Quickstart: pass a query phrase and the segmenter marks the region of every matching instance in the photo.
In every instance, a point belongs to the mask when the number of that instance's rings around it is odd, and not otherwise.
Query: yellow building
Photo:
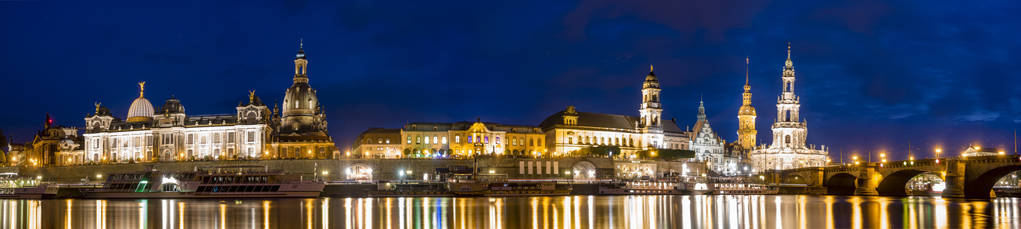
[[[507,125],[477,121],[475,122],[436,123],[407,123],[401,130],[402,146],[405,156],[424,157],[449,156],[494,155],[518,155],[522,156],[535,155],[541,155],[545,153],[544,135],[538,127],[531,126]]]
[[[371,128],[358,136],[358,137],[354,144],[354,148],[352,152],[346,152],[345,157],[383,158],[398,158],[402,157],[401,130],[397,129]]]

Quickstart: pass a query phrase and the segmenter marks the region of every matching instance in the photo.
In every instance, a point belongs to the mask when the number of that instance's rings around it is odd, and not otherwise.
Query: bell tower
[[[744,91],[742,95],[742,105],[739,109],[738,117],[739,121],[739,128],[737,132],[738,136],[738,143],[743,149],[750,150],[754,148],[756,144],[756,140],[757,132],[755,128],[756,110],[751,104],[751,98],[752,94],[750,91],[751,87],[749,81],[750,58],[746,58],[746,81],[744,87]]]
[[[655,75],[653,66],[650,64],[650,71],[643,82],[642,97],[642,103],[639,111],[641,120],[640,122],[641,126],[645,132],[651,132],[662,133],[662,126],[661,119],[662,109],[660,101],[660,92],[661,90],[658,79]]]

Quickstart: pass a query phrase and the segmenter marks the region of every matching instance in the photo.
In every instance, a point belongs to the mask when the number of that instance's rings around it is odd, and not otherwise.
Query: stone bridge
[[[946,183],[946,188],[943,192],[943,197],[960,198],[990,198],[993,185],[1001,178],[1011,172],[1021,170],[1021,158],[1015,155],[1002,155],[1000,156],[971,157],[915,160],[909,161],[894,161],[886,163],[866,163],[858,165],[819,167],[805,168],[789,170],[773,171],[770,182],[777,182],[787,184],[803,184],[820,194],[850,195],[906,196],[905,186],[911,178],[926,173],[930,173],[940,176]]]

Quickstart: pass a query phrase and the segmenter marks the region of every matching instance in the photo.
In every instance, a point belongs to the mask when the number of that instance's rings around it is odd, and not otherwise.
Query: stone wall
[[[264,165],[273,170],[279,169],[291,174],[299,174],[305,176],[321,176],[323,171],[329,171],[326,177],[336,181],[344,178],[344,170],[354,165],[365,165],[372,168],[373,179],[382,180],[399,180],[398,171],[414,171],[406,179],[422,179],[422,173],[434,173],[437,168],[448,168],[458,166],[471,168],[474,161],[457,159],[344,159],[336,160],[326,159],[324,160],[274,160],[252,161],[205,161],[128,164],[35,167],[0,167],[0,172],[16,172],[24,176],[41,176],[45,181],[68,182],[76,183],[84,179],[95,180],[97,175],[154,170],[169,172],[186,171],[193,171],[197,168],[236,165]],[[606,158],[570,158],[548,159],[512,158],[490,158],[477,160],[480,173],[488,173],[491,169],[494,174],[505,174],[509,178],[529,178],[534,179],[571,178],[563,173],[578,163],[583,161],[595,165],[599,178],[611,178],[614,173],[614,161]],[[559,169],[548,174],[520,174],[519,161],[556,161]],[[661,170],[677,169],[681,167],[680,162],[655,162]]]

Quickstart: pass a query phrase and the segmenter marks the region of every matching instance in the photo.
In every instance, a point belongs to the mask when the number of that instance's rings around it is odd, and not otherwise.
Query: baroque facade
[[[283,115],[275,108],[271,111],[253,91],[249,91],[248,100],[237,104],[232,115],[187,115],[181,101],[172,97],[166,100],[157,111],[144,95],[145,83],[139,83],[139,96],[134,100],[129,108],[126,121],[116,117],[107,108],[96,102],[94,113],[85,118],[84,150],[79,164],[203,160],[268,159],[320,159],[336,157],[337,152],[333,142],[326,131],[326,121],[314,90],[308,85],[307,62],[302,46],[296,56],[293,84],[285,93]]]
[[[787,56],[781,77],[782,85],[782,92],[777,101],[777,118],[772,126],[772,143],[769,147],[753,150],[749,156],[756,171],[773,170],[780,170],[822,166],[826,164],[828,152],[824,146],[817,148],[813,145],[807,145],[807,121],[800,118],[800,99],[794,92],[795,73],[790,53],[790,45],[788,45]]]
[[[650,70],[642,84],[642,99],[638,110],[639,116],[580,112],[571,106],[546,118],[540,125],[545,135],[548,151],[555,155],[567,154],[586,147],[615,146],[620,148],[622,154],[629,155],[643,150],[664,149],[689,149],[689,133],[679,128],[676,121],[672,119],[664,122],[662,118],[663,109],[660,99],[661,90],[658,78],[650,65]]]
[[[571,106],[544,119],[538,126],[508,125],[481,122],[429,123],[407,123],[400,130],[373,128],[362,133],[355,142],[354,155],[373,157],[390,157],[394,155],[392,149],[400,148],[401,155],[419,157],[484,155],[543,156],[554,156],[565,155],[589,147],[613,146],[619,147],[621,152],[613,153],[628,155],[644,150],[667,149],[688,150],[690,146],[690,133],[678,127],[676,120],[662,120],[663,110],[660,101],[660,89],[658,79],[651,68],[642,85],[642,98],[638,111],[638,116],[581,112]],[[396,137],[398,131],[400,135],[399,141],[385,141]]]

